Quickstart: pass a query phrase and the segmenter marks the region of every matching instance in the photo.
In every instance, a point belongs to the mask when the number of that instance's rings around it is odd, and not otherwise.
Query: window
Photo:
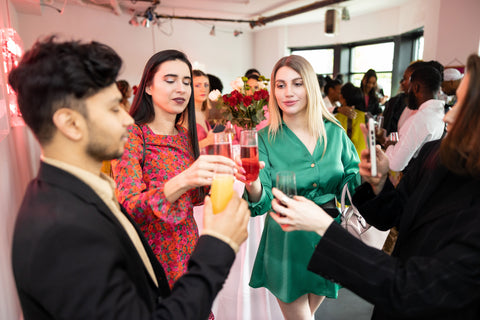
[[[314,70],[317,74],[328,75],[333,75],[334,51],[333,47],[328,49],[323,49],[301,50],[292,50],[291,54],[299,55],[303,57],[310,62]]]
[[[412,61],[421,60],[423,59],[424,45],[424,36],[422,35],[414,40],[413,46]]]
[[[394,52],[394,41],[382,43],[356,46],[351,48],[351,57],[350,80],[355,86],[360,87],[361,80],[365,72],[369,69],[374,69],[377,74],[377,83],[380,88],[382,88],[385,95],[391,96],[391,90],[392,76]]]
[[[423,58],[424,43],[423,28],[419,28],[399,35],[378,39],[355,43],[341,44],[336,44],[329,46],[324,46],[304,48],[298,47],[290,48],[292,54],[300,55],[306,58],[312,65],[317,74],[336,76],[340,74],[344,76],[344,82],[351,81],[354,85],[359,86],[364,73],[369,69],[374,69],[377,74],[377,83],[383,89],[383,93],[388,96],[394,95],[397,90],[404,71],[410,62]]]

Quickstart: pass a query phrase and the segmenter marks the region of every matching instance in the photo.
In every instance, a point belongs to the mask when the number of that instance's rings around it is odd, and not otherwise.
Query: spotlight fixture
[[[346,7],[343,7],[341,14],[341,18],[343,21],[347,21],[350,20],[350,16],[349,11]]]
[[[215,26],[213,25],[209,33],[210,36],[215,36],[216,34],[215,30]]]
[[[129,24],[133,26],[139,26],[140,24],[138,20],[138,17],[134,14],[130,20],[129,19]]]
[[[151,23],[149,19],[148,18],[144,18],[144,20],[142,22],[142,26],[148,28],[149,28]]]
[[[243,34],[243,32],[239,30],[234,30],[234,36],[237,37],[242,34]]]

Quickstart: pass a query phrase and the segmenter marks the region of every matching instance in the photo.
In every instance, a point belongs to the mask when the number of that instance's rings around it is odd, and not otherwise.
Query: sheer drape
[[[17,212],[24,194],[25,188],[28,183],[38,171],[40,150],[38,144],[31,133],[25,126],[20,127],[12,127],[9,134],[5,138],[0,141],[0,175],[1,179],[0,188],[0,319],[21,319],[21,311],[15,287],[11,265],[11,249],[13,230]]]
[[[223,288],[219,293],[215,301],[212,309],[216,320],[272,320],[283,319],[281,312],[275,297],[269,291],[264,288],[253,289],[248,285],[258,247],[263,229],[265,216],[251,218],[248,225],[248,231],[249,235],[245,243],[241,246],[226,282]],[[194,212],[200,233],[203,228],[203,207],[195,207]],[[234,187],[238,194],[243,194],[244,184],[240,182],[236,181]]]

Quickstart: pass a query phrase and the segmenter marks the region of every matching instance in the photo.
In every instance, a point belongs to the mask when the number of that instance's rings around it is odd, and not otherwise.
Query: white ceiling
[[[158,14],[167,15],[211,18],[255,20],[261,17],[267,17],[304,6],[323,1],[293,0],[161,0],[154,11]],[[145,0],[11,0],[17,10],[25,13],[40,14],[42,10],[48,10],[47,6],[52,6],[61,9],[66,1],[68,6],[73,5],[83,5],[109,11],[113,14],[126,13],[130,14],[134,12],[143,13],[153,2]],[[341,9],[347,7],[351,17],[399,6],[411,0],[346,0],[346,1],[287,18],[268,23],[266,26],[308,23],[324,20],[325,10],[333,8]]]

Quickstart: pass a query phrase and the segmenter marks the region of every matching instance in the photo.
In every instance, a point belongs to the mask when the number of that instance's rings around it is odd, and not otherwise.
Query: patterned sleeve
[[[117,185],[116,194],[118,200],[133,217],[136,221],[152,214],[168,223],[177,224],[183,221],[187,216],[187,212],[179,208],[180,203],[178,200],[171,204],[166,198],[164,192],[164,186],[166,181],[151,181],[148,186],[143,179],[143,172],[141,164],[143,152],[143,140],[141,128],[135,125],[129,128],[128,142],[125,146],[125,150],[123,155],[120,159],[112,161],[112,171]],[[151,219],[152,217],[146,217]]]

